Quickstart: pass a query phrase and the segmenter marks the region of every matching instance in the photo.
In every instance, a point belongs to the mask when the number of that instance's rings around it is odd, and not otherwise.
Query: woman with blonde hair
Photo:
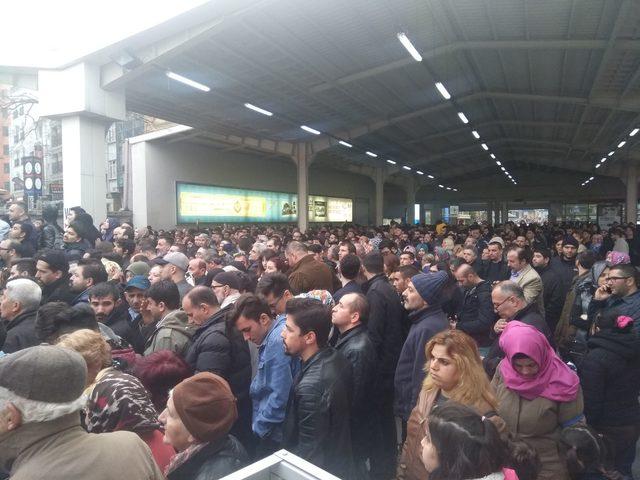
[[[425,348],[426,359],[425,368],[426,376],[416,405],[413,409],[407,424],[407,437],[403,447],[396,478],[414,480],[425,480],[429,476],[421,459],[421,442],[427,433],[428,420],[430,413],[435,406],[442,405],[451,400],[472,408],[479,414],[491,420],[501,432],[505,425],[497,415],[497,401],[486,374],[483,369],[477,345],[471,337],[459,330],[446,330],[435,335],[427,344]]]
[[[163,443],[163,431],[156,411],[147,391],[137,378],[112,367],[111,349],[100,333],[85,328],[60,337],[57,345],[78,352],[84,358],[87,365],[87,388],[85,392],[88,398],[84,411],[86,429],[91,433],[102,433],[123,430],[134,432],[148,445],[158,466],[163,470],[168,465],[175,453],[172,447]]]

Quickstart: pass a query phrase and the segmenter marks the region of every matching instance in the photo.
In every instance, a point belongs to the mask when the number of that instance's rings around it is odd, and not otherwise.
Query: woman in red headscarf
[[[505,358],[500,362],[492,383],[498,400],[498,414],[506,422],[507,428],[519,439],[524,441],[537,451],[542,467],[538,480],[569,480],[566,462],[559,453],[559,439],[562,428],[584,422],[583,411],[583,400],[578,377],[556,354],[543,334],[533,327],[518,321],[510,321],[500,337],[499,345],[505,353]]]

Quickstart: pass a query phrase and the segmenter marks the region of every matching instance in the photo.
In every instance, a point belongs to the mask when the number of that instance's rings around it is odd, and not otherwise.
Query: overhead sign
[[[177,224],[194,223],[287,222],[296,222],[298,213],[297,194],[290,193],[241,189],[176,182],[177,208]],[[308,212],[310,222],[352,222],[353,203],[351,199],[316,196],[309,196]]]

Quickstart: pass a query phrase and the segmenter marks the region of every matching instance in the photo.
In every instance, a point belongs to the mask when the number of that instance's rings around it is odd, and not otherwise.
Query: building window
[[[10,190],[10,182],[8,181],[4,183],[4,189],[8,191]]]
[[[10,173],[10,164],[8,163],[4,163],[4,173],[6,174]]]
[[[4,146],[3,144],[3,155],[9,155],[9,145],[5,144]]]

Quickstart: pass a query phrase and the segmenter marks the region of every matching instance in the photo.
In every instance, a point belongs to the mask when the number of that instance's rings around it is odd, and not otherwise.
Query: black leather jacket
[[[319,467],[341,478],[352,478],[353,468],[352,446],[350,431],[351,392],[352,370],[348,361],[332,347],[325,347],[303,363],[301,371],[293,385],[293,391],[289,398],[283,430],[283,447]]]
[[[228,434],[226,437],[215,443],[209,443],[202,449],[189,458],[182,464],[178,466],[167,475],[168,480],[207,480],[218,479],[230,474],[240,469],[247,463],[248,459],[246,451],[236,438]]]
[[[375,394],[373,389],[376,377],[376,358],[375,349],[369,337],[365,325],[359,325],[340,335],[334,347],[348,360],[352,367],[352,402],[351,430],[354,458],[368,458],[370,454],[371,440],[373,433],[373,404],[371,400]]]

